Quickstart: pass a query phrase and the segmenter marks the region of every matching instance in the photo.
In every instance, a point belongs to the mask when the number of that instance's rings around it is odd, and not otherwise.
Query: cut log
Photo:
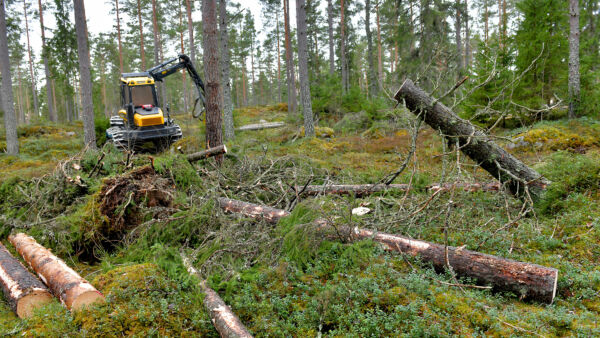
[[[409,184],[392,184],[388,185],[382,184],[364,184],[360,185],[309,185],[304,189],[303,194],[311,195],[328,194],[353,194],[357,196],[362,196],[378,192],[390,190],[398,190],[405,191],[409,188]]]
[[[259,219],[263,219],[269,223],[277,223],[281,218],[289,215],[289,212],[284,210],[242,201],[225,198],[218,198],[218,202],[220,207],[227,212],[242,214],[248,217]]]
[[[395,99],[399,102],[404,101],[407,108],[414,114],[421,118],[436,131],[441,131],[451,144],[456,144],[457,139],[461,151],[477,163],[495,178],[506,184],[511,192],[520,197],[526,197],[528,191],[533,199],[537,199],[543,192],[550,182],[537,172],[523,163],[512,155],[493,142],[491,138],[468,121],[461,118],[447,107],[430,96],[408,78],[395,95]]]
[[[458,276],[476,279],[479,284],[490,285],[497,291],[508,291],[514,293],[523,299],[535,300],[541,302],[552,303],[556,294],[558,275],[559,270],[530,263],[521,262],[454,247],[448,247],[448,264]],[[409,238],[404,236],[379,233],[373,231],[345,226],[337,226],[334,233],[344,235],[351,240],[371,239],[384,245],[386,249],[419,257],[424,261],[429,262],[439,271],[445,270],[446,266],[445,246],[438,244]],[[289,215],[288,211],[248,203],[235,200],[228,200],[229,204],[236,205],[236,209],[226,209],[231,212],[236,212],[254,218],[262,218],[272,223],[277,223],[280,218]],[[334,230],[327,220],[318,219],[313,222],[320,230]],[[277,213],[278,218],[271,217],[272,213]],[[260,215],[260,210],[269,211]]]
[[[441,189],[445,190],[458,189],[470,192],[482,191],[489,192],[499,191],[501,187],[499,182],[481,183],[474,183],[458,182],[453,183],[446,183],[442,185],[438,184],[433,184],[428,186],[427,189],[435,191]]]
[[[225,145],[222,145],[215,147],[202,151],[187,155],[187,157],[188,161],[193,162],[219,155],[225,154],[227,153],[227,149]]]
[[[285,126],[285,122],[264,122],[266,123],[251,124],[243,126],[242,126],[236,129],[239,131],[243,131],[258,130],[264,129],[277,128]]]
[[[66,307],[71,310],[76,310],[93,303],[104,301],[104,296],[98,291],[88,282],[47,249],[40,245],[31,237],[22,233],[9,236],[10,241],[24,259],[50,289],[55,296],[59,298]]]
[[[190,274],[194,275],[200,279],[200,286],[205,296],[203,303],[206,309],[209,313],[214,326],[219,333],[221,337],[231,338],[244,337],[253,337],[239,319],[226,304],[215,291],[208,286],[206,281],[202,278],[197,270],[193,266],[187,256],[181,253],[182,260],[186,268]]]
[[[34,310],[52,301],[52,296],[47,287],[24,267],[17,259],[12,256],[5,246],[0,243],[0,283],[6,299],[12,310],[21,318],[26,318],[31,316]]]

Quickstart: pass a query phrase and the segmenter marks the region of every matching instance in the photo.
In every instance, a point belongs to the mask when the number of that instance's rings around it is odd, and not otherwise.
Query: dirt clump
[[[152,166],[144,166],[119,176],[105,180],[99,194],[100,212],[107,217],[109,221],[107,225],[108,229],[103,229],[104,236],[110,237],[115,234],[119,235],[136,225],[140,224],[147,213],[141,211],[151,211],[153,218],[158,217],[172,207],[173,201],[173,194],[175,187],[172,181],[157,174]]]

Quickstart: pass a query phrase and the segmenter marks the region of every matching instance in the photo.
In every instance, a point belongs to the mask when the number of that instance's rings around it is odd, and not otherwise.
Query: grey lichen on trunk
[[[299,71],[300,80],[301,98],[303,113],[305,133],[305,138],[314,137],[315,133],[312,108],[308,70],[308,58],[307,35],[307,30],[306,9],[305,0],[296,0],[297,29],[298,31],[298,49]]]

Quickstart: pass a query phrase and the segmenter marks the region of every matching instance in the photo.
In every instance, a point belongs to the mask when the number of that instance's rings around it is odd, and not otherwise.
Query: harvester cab
[[[106,131],[107,139],[111,140],[118,148],[129,149],[152,141],[157,149],[164,149],[182,137],[181,128],[171,119],[169,109],[166,109],[166,115],[160,106],[155,85],[155,81],[161,81],[166,77],[184,68],[188,71],[198,90],[198,94],[192,114],[195,118],[201,116],[205,106],[204,93],[204,86],[191,61],[188,56],[182,55],[152,68],[146,72],[134,73],[123,73],[120,80],[121,106],[117,116],[112,116],[110,120],[111,127]],[[198,102],[201,102],[200,109],[198,109]]]

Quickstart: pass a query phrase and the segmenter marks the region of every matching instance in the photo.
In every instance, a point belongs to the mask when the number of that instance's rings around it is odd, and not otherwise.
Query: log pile
[[[530,196],[535,200],[542,194],[550,182],[537,172],[523,163],[496,144],[489,136],[468,121],[463,119],[443,104],[430,96],[408,78],[402,85],[394,97],[399,102],[403,101],[410,111],[422,119],[436,131],[441,131],[449,142],[454,145],[458,142],[459,149],[495,178],[506,184],[512,193],[522,198]]]
[[[0,243],[0,283],[6,299],[12,310],[21,318],[26,318],[31,316],[34,310],[48,303],[52,300],[52,296],[46,286],[26,269],[17,259],[12,256],[5,246]]]
[[[209,287],[204,279],[202,279],[199,273],[193,266],[187,256],[181,253],[181,257],[184,264],[189,273],[196,276],[200,279],[200,286],[205,295],[204,301],[203,302],[206,309],[209,313],[214,326],[219,333],[221,337],[242,338],[250,338],[252,336],[243,324],[239,319],[219,296],[216,292]]]
[[[194,162],[205,159],[211,157],[226,154],[228,150],[227,149],[225,145],[221,145],[216,147],[210,148],[206,150],[194,153],[187,155],[187,160],[190,162]]]
[[[24,259],[50,289],[55,296],[59,298],[66,307],[71,310],[76,310],[96,302],[103,302],[105,297],[88,282],[47,249],[40,245],[31,237],[22,233],[17,234],[9,236],[9,240]]]
[[[510,291],[524,299],[529,299],[547,303],[552,303],[556,294],[558,275],[559,270],[530,263],[516,261],[472,251],[409,238],[404,236],[381,233],[363,229],[343,226],[336,228],[336,233],[345,235],[351,240],[371,239],[384,245],[387,250],[394,251],[420,257],[423,261],[430,262],[439,271],[450,267],[458,276],[474,278],[479,284],[492,285],[496,291]],[[239,213],[252,218],[263,219],[274,224],[281,218],[290,215],[287,211],[234,200],[220,198],[219,203],[225,211]],[[333,228],[327,220],[319,219],[313,222],[322,230],[329,230]],[[235,208],[227,208],[228,205],[235,205]]]

